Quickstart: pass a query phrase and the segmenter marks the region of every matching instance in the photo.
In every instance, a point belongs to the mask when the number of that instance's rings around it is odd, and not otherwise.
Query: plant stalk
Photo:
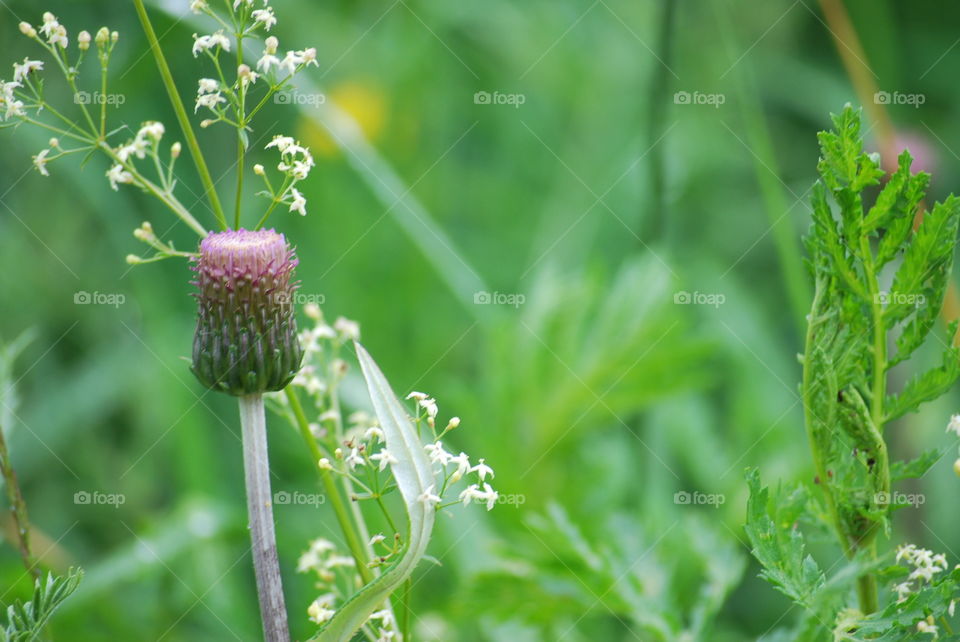
[[[289,642],[287,615],[285,607],[273,519],[264,407],[262,395],[254,394],[239,398],[247,498],[256,582],[260,608],[266,642]]]
[[[134,0],[135,7],[161,76],[162,80],[194,161],[206,194],[218,222],[222,229],[228,228],[224,212],[209,170],[207,166],[183,103],[145,8],[142,0]]]
[[[328,498],[333,507],[339,525],[356,564],[357,570],[365,584],[375,579],[368,565],[369,559],[363,544],[354,526],[348,511],[331,472],[319,467],[319,461],[323,456],[315,439],[310,431],[309,424],[298,397],[292,387],[288,386],[284,392],[292,410],[298,427],[310,452],[314,465],[318,470]]]
[[[7,497],[9,502],[15,529],[17,533],[18,548],[23,564],[28,572],[36,579],[40,579],[41,575],[40,570],[33,555],[30,544],[30,527],[26,505],[21,492],[16,475],[11,462],[2,427],[0,425],[0,468],[2,472]]]

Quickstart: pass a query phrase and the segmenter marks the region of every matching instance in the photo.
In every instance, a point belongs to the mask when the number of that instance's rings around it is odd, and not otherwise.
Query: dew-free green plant
[[[280,155],[275,172],[258,163],[247,168],[253,119],[307,67],[318,65],[313,47],[280,54],[278,37],[268,34],[278,22],[268,1],[238,0],[215,3],[193,0],[188,7],[213,21],[215,32],[194,36],[192,55],[204,62],[207,76],[199,78],[194,108],[202,129],[223,124],[236,130],[236,178],[232,217],[226,213],[192,123],[142,0],[133,2],[219,232],[209,232],[178,198],[177,160],[185,147],[179,142],[162,148],[166,127],[158,121],[147,121],[134,133],[110,127],[107,106],[125,102],[110,92],[109,70],[120,35],[104,26],[93,35],[83,30],[72,47],[69,32],[50,11],[43,14],[40,28],[22,21],[19,31],[46,51],[48,59],[16,62],[12,81],[0,81],[0,127],[31,126],[53,133],[48,146],[33,157],[34,168],[49,177],[49,163],[73,154],[107,157],[106,179],[114,191],[127,184],[153,196],[202,238],[198,252],[179,251],[146,221],[133,234],[153,251],[152,257],[127,256],[133,266],[175,257],[190,259],[197,276],[198,319],[193,348],[192,371],[204,387],[238,397],[252,550],[264,637],[272,642],[290,640],[274,527],[266,433],[265,394],[298,431],[319,476],[351,556],[331,556],[335,543],[316,539],[300,564],[302,571],[315,573],[328,590],[306,608],[311,621],[321,626],[318,640],[343,641],[358,633],[371,640],[410,637],[412,573],[426,553],[436,512],[452,504],[485,503],[489,511],[500,497],[487,480],[494,472],[482,459],[474,465],[467,454],[446,452],[440,438],[460,424],[455,417],[437,431],[437,401],[419,392],[410,393],[416,407],[411,418],[366,350],[358,344],[359,326],[343,318],[327,327],[318,306],[306,310],[317,326],[298,334],[295,316],[294,254],[284,235],[263,228],[278,206],[305,216],[306,199],[296,186],[307,179],[315,164],[310,150],[291,137],[275,133],[264,148]],[[338,352],[346,345],[355,348],[375,415],[344,422],[338,386],[348,367]],[[50,61],[64,77],[73,105],[56,105],[48,97],[43,74]],[[249,172],[260,178],[265,205],[251,213],[243,185]],[[82,89],[81,65],[88,53],[95,53],[100,66],[95,90]],[[368,517],[359,506],[367,500],[377,505],[384,532],[371,537]],[[404,527],[388,505],[392,491],[397,491],[407,521]],[[454,485],[469,478],[476,479],[446,504]],[[312,402],[305,408],[291,385],[305,388]],[[318,374],[311,357],[334,355]],[[241,225],[246,218],[256,222],[247,230]],[[256,63],[249,57],[257,42]]]
[[[807,435],[816,475],[812,483],[770,491],[762,487],[756,470],[748,474],[750,493],[746,531],[765,578],[807,611],[801,639],[822,639],[831,630],[837,639],[909,639],[918,632],[936,632],[934,620],[953,610],[960,572],[949,570],[945,557],[909,545],[900,547],[893,565],[879,535],[889,535],[895,511],[908,505],[909,496],[897,490],[896,482],[923,474],[942,457],[934,450],[912,461],[891,461],[887,437],[892,422],[945,393],[960,375],[960,351],[949,342],[958,329],[953,322],[943,340],[934,331],[951,271],[960,215],[960,200],[951,195],[924,212],[922,203],[930,175],[910,172],[910,152],[902,152],[895,172],[886,174],[879,165],[879,155],[864,153],[859,112],[848,105],[833,118],[834,130],[820,133],[819,179],[812,190],[813,224],[805,241],[814,288],[803,353],[801,391]],[[891,368],[907,360],[926,343],[942,345],[942,364],[912,378],[897,391],[888,389]],[[846,560],[835,573],[810,556],[801,526],[830,532]],[[891,590],[879,590],[897,581]]]

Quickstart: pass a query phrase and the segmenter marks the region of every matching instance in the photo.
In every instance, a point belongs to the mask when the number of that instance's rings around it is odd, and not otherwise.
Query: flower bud
[[[253,170],[256,175],[263,176],[264,174],[264,168],[262,164],[255,164],[253,168]]]
[[[78,46],[81,51],[85,51],[89,48],[91,40],[91,36],[88,31],[84,30],[79,33],[77,37]]]
[[[59,142],[58,138],[54,137],[53,137],[49,139],[48,143],[50,147],[55,149],[59,147]]]
[[[116,31],[112,31],[110,35],[111,43],[115,44],[118,41],[119,37],[119,33]]]
[[[265,39],[265,53],[271,55],[276,54],[277,49],[279,44],[278,39],[274,36],[270,36]]]
[[[175,159],[178,158],[181,153],[182,147],[180,142],[175,142],[171,147],[171,157]]]
[[[97,32],[95,39],[96,44],[101,47],[106,45],[110,37],[110,33],[107,27],[101,27]]]
[[[200,243],[200,255],[193,268],[197,275],[199,313],[193,348],[192,370],[202,384],[210,388],[238,396],[281,390],[292,380],[301,367],[302,349],[298,340],[292,302],[296,284],[291,280],[297,260],[283,235],[271,230],[250,231],[241,229],[211,234]]]
[[[959,478],[960,476],[960,459],[957,459],[954,463],[953,468],[955,473]]]
[[[31,38],[35,38],[37,36],[37,32],[34,27],[30,24],[24,21],[19,23],[19,28],[22,34],[27,36]]]

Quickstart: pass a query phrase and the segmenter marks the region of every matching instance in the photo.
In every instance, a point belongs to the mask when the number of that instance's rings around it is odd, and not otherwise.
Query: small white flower
[[[66,29],[61,25],[55,28],[48,39],[48,43],[51,45],[58,45],[63,48],[67,48],[69,43]]]
[[[933,639],[937,639],[938,635],[938,627],[935,625],[929,620],[920,620],[917,624],[917,631],[920,633],[928,633],[932,635]]]
[[[451,476],[451,483],[457,483],[470,469],[470,464],[468,455],[462,451],[460,454],[450,459],[448,463],[453,463],[457,465],[457,468]]]
[[[955,599],[950,602],[950,603],[948,607],[948,613],[950,617],[954,617],[955,613],[955,607],[957,600]]]
[[[39,71],[43,69],[44,62],[37,60],[30,60],[25,57],[22,63],[13,63],[14,70],[13,81],[19,83],[29,74],[34,71]]]
[[[204,0],[192,0],[190,6],[193,13],[198,14],[208,9],[208,3]]]
[[[309,606],[307,611],[310,620],[317,624],[322,624],[330,620],[335,615],[335,610],[328,608],[330,602],[326,601],[321,602],[320,597]]]
[[[424,393],[416,391],[413,391],[406,396],[406,400],[414,399],[418,401],[424,400],[424,399],[428,398],[428,395]]]
[[[951,416],[951,417],[946,430],[948,432],[954,432],[960,438],[960,414],[955,414]]]
[[[223,50],[229,52],[231,49],[231,44],[229,38],[220,30],[213,34],[201,36],[193,33],[195,41],[192,50],[194,57],[196,57],[202,52],[208,51],[216,46]]]
[[[277,22],[276,18],[271,7],[267,7],[263,9],[255,10],[251,14],[255,22],[263,25],[265,30],[269,31]]]
[[[259,74],[251,70],[249,66],[245,64],[243,64],[238,67],[238,71],[237,73],[242,85],[245,87],[249,84],[254,84],[258,78],[259,80]]]
[[[350,466],[351,470],[355,469],[357,465],[364,466],[365,462],[362,456],[361,457],[357,448],[353,448],[350,453],[344,461]]]
[[[43,15],[43,25],[40,29],[40,33],[49,38],[60,25],[56,17],[50,12],[45,12]]]
[[[419,404],[426,412],[429,418],[433,419],[437,416],[438,412],[438,407],[435,399],[430,398],[422,400]]]
[[[428,444],[424,447],[428,454],[431,463],[439,463],[443,466],[445,466],[452,460],[453,456],[449,453],[445,451],[440,441],[438,441],[434,444]]]
[[[471,468],[470,471],[471,473],[476,472],[482,483],[488,474],[493,479],[495,476],[494,471],[489,466],[485,464],[485,459],[481,458],[478,465]]]
[[[372,547],[381,542],[385,541],[385,536],[382,534],[377,534],[372,537],[369,541],[369,545]]]
[[[287,153],[287,150],[296,145],[295,139],[291,137],[277,134],[265,147],[265,149],[269,149],[275,146],[281,154]]]
[[[306,206],[306,200],[302,194],[295,188],[291,188],[291,194],[293,195],[293,199],[290,204],[289,211],[298,213],[302,216],[306,216],[305,204]]]
[[[234,0],[233,8],[235,12],[241,3],[242,3],[249,7],[253,6],[255,0]]]
[[[370,441],[374,439],[378,442],[384,442],[384,435],[382,431],[379,427],[373,426],[365,431],[364,435],[364,439]]]
[[[149,121],[144,123],[136,135],[139,140],[147,137],[155,141],[159,141],[165,133],[165,129],[163,124],[157,121]]]
[[[46,166],[47,161],[46,158],[50,151],[49,149],[44,149],[33,157],[33,164],[40,174],[44,176],[50,176]]]
[[[110,183],[111,188],[115,191],[118,191],[117,184],[119,183],[128,184],[133,182],[133,176],[128,172],[119,164],[115,164],[105,173]]]
[[[379,471],[383,472],[386,468],[388,464],[392,465],[398,463],[397,458],[392,455],[387,449],[383,449],[377,454],[371,456],[370,459],[379,462]]]
[[[226,102],[226,99],[219,93],[213,93],[211,94],[206,94],[198,96],[195,107],[195,114],[199,109],[201,107],[206,107],[214,110],[218,104]]]
[[[358,323],[341,316],[336,319],[333,325],[334,330],[338,333],[339,336],[346,340],[360,340],[360,328]]]
[[[901,583],[894,586],[893,590],[898,596],[897,603],[901,603],[905,601],[909,595],[913,592],[913,586],[911,582],[907,581]]]
[[[198,94],[200,95],[219,91],[219,83],[217,80],[208,78],[201,78],[198,82]]]
[[[434,486],[432,483],[422,494],[418,496],[417,500],[429,508],[438,504],[443,500],[438,495],[434,494]]]

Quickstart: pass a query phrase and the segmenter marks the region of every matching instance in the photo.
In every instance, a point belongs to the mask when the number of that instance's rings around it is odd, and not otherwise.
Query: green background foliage
[[[399,395],[420,389],[438,397],[442,413],[464,420],[448,443],[492,464],[500,494],[524,499],[486,513],[479,507],[439,514],[430,552],[441,564],[424,564],[414,576],[417,640],[769,640],[801,623],[787,599],[761,579],[743,528],[749,491],[742,470],[759,466],[764,482],[813,480],[798,391],[804,322],[813,290],[801,263],[818,157],[816,134],[847,101],[859,104],[816,2],[547,1],[463,3],[275,0],[281,48],[317,46],[320,67],[303,75],[328,97],[324,106],[270,105],[250,139],[257,151],[278,130],[310,145],[318,164],[304,188],[308,217],[278,212],[272,220],[298,247],[303,294],[324,298],[324,314],[359,320],[364,341]],[[244,504],[238,420],[234,400],[202,390],[187,369],[195,312],[186,264],[178,259],[130,269],[122,257],[144,251],[129,233],[145,219],[183,250],[197,237],[148,198],[132,190],[110,191],[102,159],[57,161],[46,179],[29,167],[48,137],[24,128],[0,133],[0,331],[6,343],[30,329],[33,340],[14,366],[4,362],[2,420],[35,528],[35,548],[53,571],[82,565],[85,579],[53,619],[52,632],[67,640],[254,640],[259,631]],[[956,191],[960,167],[955,93],[957,7],[854,0],[847,4],[880,90],[924,94],[922,106],[890,105],[889,112],[918,165],[932,173],[929,203]],[[120,32],[112,85],[127,98],[116,116],[135,130],[145,120],[162,120],[175,141],[175,123],[131,3],[11,0],[0,7],[0,49],[6,64],[36,54],[15,26],[49,9],[74,33],[106,24]],[[905,488],[925,496],[924,505],[895,512],[891,537],[880,536],[881,549],[912,541],[960,561],[954,443],[942,431],[958,400],[953,391],[888,425],[891,459],[909,460],[936,447],[947,453]],[[310,577],[295,574],[296,558],[314,536],[340,540],[329,506],[275,506],[279,547],[293,634],[302,640],[315,632],[305,610],[316,594]],[[189,53],[195,27],[183,1],[150,5],[178,85],[189,98],[203,69]],[[276,420],[269,439],[276,491],[317,493],[315,471],[298,435]],[[199,132],[225,198],[232,196],[234,147],[228,128]],[[0,548],[0,600],[5,606],[33,595],[13,545]],[[364,135],[341,146],[320,127],[335,102],[358,120]],[[940,362],[940,344],[891,369],[891,391]],[[179,162],[182,199],[208,228],[213,221],[188,162]],[[776,492],[780,529],[806,500],[789,486]],[[124,294],[122,306],[73,304],[79,291]],[[123,493],[122,506],[75,504],[76,492]],[[524,295],[519,306],[476,304],[478,291]],[[523,94],[522,106],[476,104],[475,93]],[[722,106],[675,103],[679,91],[724,95]],[[807,543],[823,569],[833,566],[824,535]],[[355,364],[349,399],[366,404]],[[869,121],[864,126],[867,152],[878,147]],[[275,162],[272,154],[254,151],[250,162]],[[939,319],[932,332],[944,343],[950,339]]]

